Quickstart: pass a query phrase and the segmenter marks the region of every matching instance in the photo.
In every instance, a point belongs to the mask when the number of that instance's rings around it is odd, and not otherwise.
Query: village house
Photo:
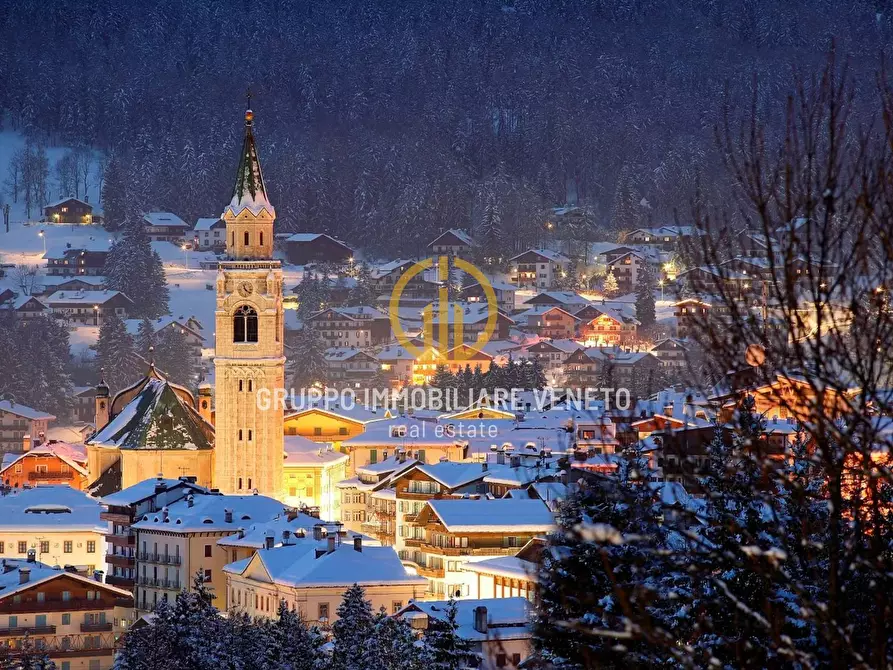
[[[127,591],[82,575],[73,573],[30,558],[26,560],[3,559],[0,574],[0,618],[4,622],[0,629],[0,634],[13,659],[26,638],[60,670],[111,670],[119,640],[131,620],[133,598]]]
[[[327,384],[336,389],[353,388],[368,388],[372,379],[378,373],[379,367],[378,360],[372,355],[356,348],[330,348],[325,351],[324,359],[327,369]]]
[[[45,299],[46,305],[57,315],[73,326],[82,325],[101,326],[107,315],[112,314],[123,320],[128,319],[128,314],[133,308],[133,304],[129,297],[119,291],[103,290],[101,291],[57,291]]]
[[[620,293],[625,294],[633,292],[637,287],[641,277],[649,263],[645,255],[637,251],[630,251],[610,260],[606,264],[606,270],[614,275],[617,282]]]
[[[540,340],[530,345],[525,348],[528,358],[538,358],[548,381],[555,387],[564,376],[564,361],[572,352],[586,347],[571,339],[552,339],[550,340]]]
[[[50,422],[56,420],[55,416],[9,400],[0,400],[0,450],[4,453],[23,453],[26,436],[30,438],[30,443],[33,447],[43,442]]]
[[[145,232],[151,241],[168,241],[178,243],[183,241],[189,236],[190,228],[188,224],[175,214],[168,212],[150,212],[143,215],[143,219],[145,226]]]
[[[530,298],[524,302],[524,309],[541,306],[558,306],[571,313],[576,315],[580,310],[589,305],[591,301],[577,293],[570,291],[544,291]]]
[[[552,305],[537,305],[522,312],[515,317],[515,321],[528,329],[540,337],[552,339],[572,339],[576,334],[578,319],[572,314],[561,307]]]
[[[194,248],[198,250],[223,250],[226,245],[226,225],[222,218],[218,217],[205,217],[197,219],[193,231],[193,240]]]
[[[407,458],[406,451],[396,453],[384,460],[356,468],[355,476],[338,482],[337,487],[341,496],[341,507],[340,516],[341,522],[346,528],[358,532],[372,532],[383,545],[393,545],[396,533],[395,525],[396,519],[396,510],[391,514],[382,514],[373,519],[371,494],[388,486],[391,476],[416,463],[415,459]]]
[[[185,319],[181,316],[177,318],[170,316],[164,316],[149,322],[153,330],[156,343],[170,331],[177,331],[182,335],[189,350],[193,371],[201,370],[203,359],[203,350],[207,344],[203,333],[204,327],[194,316]],[[142,323],[142,319],[127,319],[124,323],[129,334],[135,338],[138,334]]]
[[[688,344],[676,338],[666,338],[656,343],[649,351],[659,359],[662,367],[669,368],[684,368],[687,364],[689,348]]]
[[[255,552],[251,557],[224,566],[229,606],[255,617],[275,618],[281,600],[306,621],[315,624],[329,625],[337,621],[337,612],[345,591],[355,584],[362,586],[374,612],[384,608],[387,613],[395,614],[408,603],[424,594],[425,580],[406,571],[392,547],[366,546],[361,535],[344,542],[340,534],[326,534],[321,526],[312,534],[300,531],[276,547],[271,536],[266,547]]]
[[[368,409],[356,403],[349,406],[333,402],[327,402],[323,399],[305,396],[294,398],[291,405],[292,409],[286,411],[284,419],[284,431],[286,436],[297,435],[315,442],[331,443],[335,450],[341,450],[341,444],[343,440],[363,433],[366,424],[390,416],[383,410]]]
[[[16,319],[24,321],[40,317],[46,314],[49,308],[46,304],[36,297],[28,295],[20,295],[3,304],[2,308],[13,314]]]
[[[444,255],[464,257],[468,257],[476,246],[473,240],[464,230],[454,229],[450,229],[442,233],[428,244],[428,248],[433,255]]]
[[[346,478],[348,456],[333,449],[331,444],[315,442],[303,437],[295,435],[284,437],[285,459],[283,463],[284,491],[283,501],[289,506],[299,509],[306,508],[313,509],[319,518],[335,520],[340,518],[340,506],[341,496],[336,484]]]
[[[454,375],[465,370],[466,366],[473,372],[478,366],[484,373],[489,370],[495,358],[486,352],[467,345],[462,344],[443,353],[434,347],[430,347],[424,350],[415,360],[412,367],[412,381],[414,385],[420,386],[430,383],[440,366]]]
[[[509,283],[492,279],[488,279],[488,283],[493,290],[496,300],[497,308],[506,314],[511,314],[515,308],[515,295],[519,287]],[[461,292],[463,300],[470,302],[486,302],[486,293],[483,286],[479,283],[473,283],[463,288]]]
[[[557,282],[566,271],[570,263],[570,259],[564,255],[555,251],[530,249],[510,259],[512,266],[511,280],[518,288],[527,289],[553,289]]]
[[[215,606],[223,612],[230,607],[223,570],[228,561],[226,551],[216,548],[216,540],[231,535],[253,523],[271,520],[278,515],[283,517],[288,510],[281,502],[265,496],[255,495],[225,495],[213,492],[206,495],[187,494],[185,498],[169,504],[155,512],[147,512],[131,526],[136,534],[136,607],[138,611],[150,611],[162,597],[172,598],[183,588],[190,588],[195,574],[201,571],[205,584],[214,592]]]
[[[470,599],[490,598],[523,598],[534,602],[538,581],[539,563],[542,551],[546,545],[545,538],[535,537],[524,545],[515,555],[495,557],[463,564]]]
[[[55,441],[49,441],[31,448],[30,439],[27,435],[24,439],[24,453],[9,460],[5,459],[0,472],[0,480],[6,486],[14,489],[29,486],[57,484],[67,485],[76,490],[85,490],[89,481],[86,453],[83,447]]]
[[[342,242],[326,234],[320,233],[296,233],[286,238],[283,242],[289,262],[296,265],[304,266],[313,263],[328,263],[336,265],[348,263],[354,257],[354,250]]]
[[[447,336],[447,345],[451,348],[463,343],[473,345],[484,337],[490,315],[490,309],[486,302],[449,302],[441,308],[440,303],[433,303],[425,308],[422,319],[425,326],[430,323],[432,337],[439,339],[441,324],[445,321]],[[489,339],[496,340],[506,340],[509,336],[510,328],[515,324],[512,319],[497,310],[494,323],[494,328]]]
[[[382,376],[387,379],[390,386],[400,388],[412,381],[414,365],[417,357],[404,346],[398,344],[385,347],[374,354],[378,361]]]
[[[131,527],[135,519],[140,519],[143,515],[156,512],[170,504],[184,498],[189,494],[200,495],[209,491],[194,484],[194,478],[166,479],[165,478],[146,479],[122,490],[100,499],[103,506],[100,518],[107,523],[105,538],[107,547],[106,560],[108,570],[105,582],[133,592],[136,575],[136,533]]]
[[[471,651],[480,659],[478,670],[500,670],[506,668],[518,668],[528,657],[533,650],[532,606],[524,597],[464,600],[457,601],[457,635],[468,643]],[[413,629],[423,632],[434,622],[445,623],[449,602],[441,601],[415,601],[399,611],[398,616],[409,623]]]
[[[308,316],[308,322],[320,335],[327,347],[363,348],[382,344],[390,339],[391,331],[389,317],[373,307],[365,306],[355,306],[353,307],[332,307]]]
[[[639,321],[630,315],[628,311],[614,306],[595,304],[583,309],[587,312],[587,317],[579,319],[578,336],[588,348],[594,346],[600,347],[628,345],[635,342]],[[596,316],[589,316],[588,312],[597,312]]]
[[[91,386],[77,386],[72,389],[72,394],[74,418],[78,421],[86,423],[92,423],[95,417],[95,387]]]
[[[44,221],[61,224],[78,224],[85,225],[102,223],[101,213],[94,213],[94,207],[84,200],[69,196],[60,199],[45,206],[43,210]]]
[[[0,556],[25,559],[32,551],[37,560],[53,565],[72,566],[80,573],[92,577],[95,570],[106,571],[104,527],[100,519],[101,506],[99,501],[82,492],[65,485],[41,485],[30,488],[20,489],[0,498]]]
[[[675,303],[676,335],[678,339],[684,340],[690,338],[694,332],[703,327],[706,320],[710,314],[711,308],[710,304],[696,298],[685,298]]]
[[[72,292],[81,291],[100,290],[104,288],[105,280],[105,276],[81,275],[71,276],[58,274],[54,275],[48,274],[38,278],[38,283],[31,292],[35,296],[46,297],[58,291],[68,291]]]
[[[411,523],[406,523],[404,543],[407,551],[413,552],[412,562],[423,567],[429,572],[427,593],[429,597],[468,597],[468,589],[462,567],[466,562],[499,556],[510,556],[535,536],[550,532],[554,529],[554,519],[549,509],[541,500],[501,499],[451,499],[429,500]]]
[[[631,244],[646,244],[658,246],[667,251],[674,251],[679,244],[688,243],[697,233],[697,229],[693,226],[663,226],[655,228],[642,228],[632,231],[626,236],[625,241]]]
[[[75,244],[67,243],[63,246],[49,248],[43,257],[47,263],[47,275],[52,276],[100,276],[104,274],[104,269],[110,246],[105,240],[101,241],[90,240],[90,241]]]

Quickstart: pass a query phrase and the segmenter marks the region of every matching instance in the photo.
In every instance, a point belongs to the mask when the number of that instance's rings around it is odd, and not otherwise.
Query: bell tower
[[[274,404],[271,399],[284,385],[284,326],[282,298],[282,271],[280,262],[272,259],[275,210],[268,200],[253,132],[253,112],[249,109],[245,115],[245,135],[232,199],[221,215],[226,224],[227,260],[219,262],[216,291],[215,336],[215,448],[214,485],[224,493],[249,494],[255,490],[260,494],[280,498],[283,482],[283,408]]]

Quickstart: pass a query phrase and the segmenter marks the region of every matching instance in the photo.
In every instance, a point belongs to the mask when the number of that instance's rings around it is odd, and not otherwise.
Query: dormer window
[[[243,305],[237,309],[234,315],[233,330],[233,340],[235,343],[258,342],[258,318],[257,313],[254,309],[247,305]]]

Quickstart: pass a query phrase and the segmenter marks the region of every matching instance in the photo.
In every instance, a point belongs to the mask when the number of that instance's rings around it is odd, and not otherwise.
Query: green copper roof
[[[229,207],[236,214],[246,207],[256,214],[262,209],[266,208],[272,212],[267,196],[260,163],[253,133],[253,114],[249,109],[246,113],[245,134],[233,196]]]

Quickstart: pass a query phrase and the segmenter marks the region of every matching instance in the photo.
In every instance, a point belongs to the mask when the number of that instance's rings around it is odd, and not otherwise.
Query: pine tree
[[[325,279],[319,277],[314,273],[304,273],[304,275],[297,288],[298,305],[297,312],[298,317],[302,322],[306,322],[308,317],[322,310],[328,300],[328,291]]]
[[[309,627],[301,618],[300,614],[289,609],[286,602],[282,600],[279,605],[278,617],[269,623],[267,627],[268,643],[266,653],[267,667],[285,670],[323,670],[325,666],[325,657],[322,651],[324,639],[317,627]]]
[[[163,371],[169,380],[174,383],[191,388],[196,385],[195,363],[194,356],[185,335],[179,327],[169,327],[164,329],[155,346],[154,353],[156,366]]]
[[[14,651],[9,651],[0,657],[0,670],[56,670],[57,666],[49,657],[46,651],[39,648],[26,632],[24,637]],[[3,649],[8,649],[5,644]]]
[[[131,316],[140,317],[157,318],[168,313],[169,293],[160,256],[152,249],[142,218],[138,216],[131,216],[125,220],[123,227],[124,235],[112,245],[107,257],[105,269],[106,283],[109,289],[124,292],[134,303],[135,309]]]
[[[334,670],[366,670],[368,666],[364,665],[364,650],[370,639],[373,629],[374,620],[370,602],[365,597],[365,592],[363,588],[355,584],[344,593],[343,599],[337,610],[338,618],[332,627],[334,644],[331,667]]]
[[[150,348],[156,346],[156,334],[152,322],[149,318],[145,317],[140,322],[137,335],[134,343],[136,352],[141,356],[148,358]]]
[[[348,304],[353,305],[370,305],[374,304],[376,296],[373,284],[371,270],[367,262],[363,261],[357,266],[355,279],[356,283],[349,293]]]
[[[97,343],[94,347],[97,353],[96,360],[97,366],[103,370],[103,377],[111,389],[119,390],[136,381],[140,373],[136,368],[135,364],[133,339],[126,329],[124,322],[117,315],[111,314],[106,316],[101,326]]]
[[[429,619],[429,624],[424,637],[426,648],[425,667],[434,670],[457,670],[471,666],[475,657],[468,642],[458,634],[457,607],[455,599],[451,597],[448,602],[443,619]]]
[[[603,291],[604,295],[609,298],[616,297],[620,291],[619,285],[612,269],[610,269],[604,280]]]
[[[61,416],[66,416],[73,407],[71,395],[72,383],[69,368],[71,360],[69,342],[69,332],[61,320],[52,316],[44,316],[30,319],[15,328],[12,337],[14,344],[11,351],[18,360],[9,369],[15,377],[17,387],[12,391],[15,401]]]
[[[374,618],[368,640],[362,651],[360,667],[384,670],[421,670],[429,666],[423,659],[422,651],[410,626],[406,621],[389,615],[382,609]]]
[[[325,344],[318,330],[309,325],[305,325],[296,335],[294,351],[289,360],[289,375],[291,387],[297,389],[320,385],[325,386],[328,380],[328,367],[325,360]]]
[[[638,280],[636,291],[636,318],[640,323],[640,327],[647,332],[656,323],[656,315],[654,291],[655,287],[653,273],[649,265],[646,264],[643,268]]]

